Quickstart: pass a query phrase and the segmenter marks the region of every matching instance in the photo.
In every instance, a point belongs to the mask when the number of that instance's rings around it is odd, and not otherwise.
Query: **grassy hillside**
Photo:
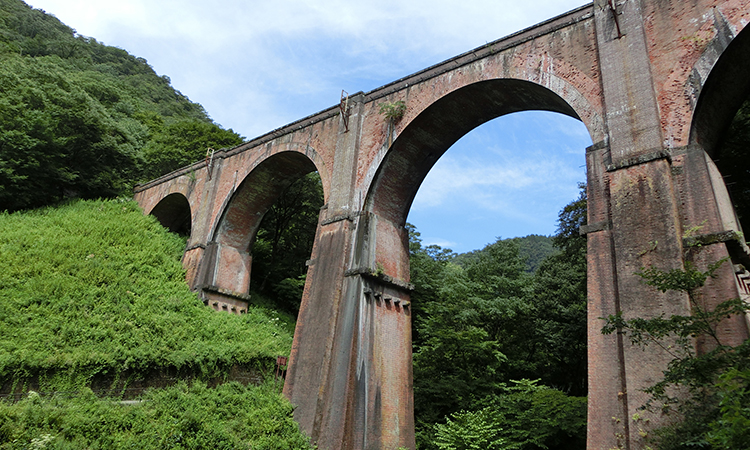
[[[289,354],[293,329],[273,311],[253,307],[243,316],[216,313],[208,308],[186,286],[180,260],[185,243],[180,237],[169,233],[151,217],[144,216],[133,201],[111,200],[107,201],[75,201],[62,207],[0,215],[0,258],[4,263],[0,276],[0,385],[19,389],[34,381],[42,392],[83,393],[92,380],[105,375],[119,382],[125,377],[132,381],[158,371],[191,372],[200,380],[223,376],[235,364],[271,372],[276,356]],[[251,417],[268,408],[263,434],[288,433],[292,426],[294,439],[301,439],[290,421],[291,407],[280,398],[274,385],[250,388],[232,384],[213,391],[198,383],[193,387],[178,386],[146,395],[148,402],[136,407],[126,407],[93,397],[29,399],[17,404],[0,403],[0,448],[28,448],[30,441],[48,434],[61,443],[57,448],[115,448],[138,441],[137,448],[171,448],[164,439],[180,435],[184,439],[205,439],[202,444],[187,444],[188,440],[174,442],[175,448],[239,448],[235,443],[249,438]],[[221,420],[232,425],[231,438],[213,430]],[[148,436],[138,431],[147,429],[157,430]],[[252,448],[296,448],[271,445]],[[232,420],[221,419],[228,414]]]

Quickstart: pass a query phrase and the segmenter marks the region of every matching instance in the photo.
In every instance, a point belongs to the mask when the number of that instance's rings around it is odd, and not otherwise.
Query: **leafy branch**
[[[738,299],[728,301],[721,304],[712,310],[708,310],[699,302],[697,290],[705,285],[706,279],[715,277],[715,273],[728,258],[724,258],[710,265],[706,271],[700,271],[689,261],[685,263],[684,268],[665,271],[651,267],[642,269],[635,274],[643,278],[644,283],[655,288],[663,293],[670,291],[686,292],[691,306],[691,316],[673,315],[666,319],[663,315],[651,319],[635,318],[628,321],[623,318],[621,312],[609,316],[602,330],[603,334],[610,334],[616,331],[622,333],[626,331],[630,333],[630,340],[635,345],[644,346],[650,343],[656,344],[666,351],[674,358],[695,357],[691,339],[704,335],[710,336],[716,343],[719,349],[724,347],[716,333],[716,325],[728,315],[745,313],[743,303]],[[668,345],[663,341],[670,337],[676,338],[676,345]]]
[[[685,263],[684,268],[665,271],[653,268],[642,269],[636,274],[643,278],[645,284],[652,286],[662,292],[673,291],[686,293],[690,301],[691,316],[673,315],[667,318],[663,315],[651,319],[637,318],[626,320],[620,312],[607,318],[602,334],[620,333],[627,334],[632,344],[640,347],[655,344],[672,356],[662,380],[643,390],[653,396],[643,408],[651,408],[653,401],[662,402],[663,411],[668,412],[674,404],[685,418],[683,422],[660,429],[657,434],[660,449],[681,448],[688,442],[701,448],[736,448],[733,443],[746,442],[750,432],[743,424],[750,424],[750,409],[743,407],[750,399],[750,340],[746,339],[741,345],[733,346],[723,343],[716,331],[720,322],[732,316],[745,314],[750,305],[739,298],[724,301],[712,309],[706,308],[700,300],[698,291],[729,258],[725,258],[710,265],[706,271],[699,270],[690,262]],[[700,336],[712,338],[716,346],[704,354],[697,354],[694,340]],[[680,398],[671,393],[678,387],[686,387],[690,396]]]

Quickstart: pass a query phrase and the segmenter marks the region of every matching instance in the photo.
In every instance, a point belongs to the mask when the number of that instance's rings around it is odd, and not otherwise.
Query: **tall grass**
[[[251,307],[246,315],[236,316],[209,310],[186,286],[180,260],[186,241],[162,228],[154,218],[144,216],[133,201],[113,200],[109,201],[76,201],[60,207],[10,214],[0,212],[0,385],[21,389],[33,379],[38,381],[40,390],[58,393],[43,396],[31,391],[21,402],[0,401],[0,449],[172,449],[310,449],[308,441],[291,418],[292,406],[279,394],[280,386],[270,380],[259,386],[243,386],[232,381],[209,390],[201,379],[223,377],[235,364],[271,372],[276,355],[289,355],[292,337],[287,318],[267,308]],[[99,398],[87,387],[96,376],[140,378],[161,371],[189,372],[199,380],[145,392],[140,404],[126,405],[114,399]]]

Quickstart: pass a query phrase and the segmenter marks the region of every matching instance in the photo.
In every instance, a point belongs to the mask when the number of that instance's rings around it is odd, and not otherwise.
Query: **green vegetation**
[[[206,307],[186,286],[180,261],[186,240],[168,232],[151,217],[145,217],[133,201],[68,201],[55,209],[46,207],[71,198],[112,198],[130,191],[134,183],[145,181],[205,157],[207,149],[238,145],[242,137],[213,123],[202,108],[171,88],[169,78],[157,76],[145,60],[81,35],[48,15],[17,0],[0,0],[0,173],[0,238],[0,257],[4,262],[0,280],[0,387],[4,393],[38,389],[19,403],[0,402],[0,449],[55,448],[228,448],[297,449],[310,447],[291,417],[292,407],[279,393],[280,386],[270,379],[258,387],[226,383],[210,389],[205,386],[227,379],[231,369],[242,368],[263,377],[272,374],[276,356],[289,354],[294,326],[292,317],[270,308],[252,307],[242,316],[218,314]],[[131,384],[157,375],[173,375],[191,382],[145,392],[142,403],[125,405],[117,401]],[[90,389],[95,387],[114,394],[113,399],[96,397]]]
[[[0,215],[0,256],[5,264],[0,279],[0,387],[17,390],[36,383],[41,393],[62,392],[52,397],[33,395],[18,404],[0,403],[0,448],[30,448],[47,440],[47,448],[136,448],[238,448],[252,444],[254,448],[305,448],[305,440],[291,420],[291,407],[278,393],[279,387],[271,382],[259,387],[245,387],[232,383],[209,390],[199,381],[225,378],[230,368],[241,365],[270,375],[276,355],[289,355],[293,333],[276,312],[255,307],[242,316],[217,313],[208,308],[186,286],[180,260],[186,241],[162,228],[153,217],[144,215],[133,201],[111,200],[107,201],[76,201],[60,207]],[[123,385],[161,371],[192,375],[196,383],[147,392],[141,405],[129,406],[92,396],[87,386],[101,375]]]
[[[402,100],[398,100],[393,102],[387,102],[380,104],[379,111],[380,114],[384,115],[385,119],[390,122],[396,122],[402,118],[406,110],[406,103]]]
[[[534,273],[539,268],[541,263],[549,256],[555,253],[556,249],[554,245],[552,237],[537,235],[528,235],[528,236],[517,238],[512,238],[518,243],[519,249],[519,254],[521,258],[525,263],[525,271],[528,273]]]
[[[315,237],[320,209],[324,202],[322,186],[319,174],[314,172],[302,177],[290,185],[266,213],[261,223],[252,249],[253,259],[253,278],[251,288],[255,295],[260,294],[267,297],[274,297],[274,307],[297,317],[307,272],[306,262],[310,257]]]
[[[522,239],[500,240],[468,255],[458,255],[437,246],[423,247],[413,226],[410,230],[411,278],[416,287],[413,293],[414,387],[418,445],[420,449],[466,449],[473,448],[528,449],[548,448],[565,449],[582,448],[585,444],[586,393],[586,240],[578,234],[578,227],[585,221],[586,199],[583,189],[580,197],[561,211],[558,233],[551,239],[556,250],[541,262],[535,272],[530,271],[519,251]],[[531,247],[540,240],[533,238]]]
[[[279,386],[269,379],[258,387],[227,383],[211,389],[206,386],[238,365],[269,374],[277,355],[289,355],[293,328],[323,196],[319,176],[311,173],[291,185],[264,217],[253,247],[253,300],[256,305],[243,316],[214,313],[186,287],[180,261],[186,242],[143,215],[131,200],[67,201],[72,198],[116,198],[134,185],[204,158],[207,150],[238,145],[242,137],[213,123],[204,110],[171,87],[168,77],[157,75],[145,60],[81,35],[52,17],[17,0],[0,0],[0,209],[15,213],[0,213],[0,330],[0,386],[5,392],[39,388],[18,403],[0,402],[0,449],[55,448],[233,448],[290,449],[310,447],[291,419],[291,407],[278,393]],[[498,240],[481,250],[460,255],[436,246],[423,247],[413,226],[410,233],[414,358],[414,387],[418,446],[422,449],[579,449],[585,446],[586,402],[586,240],[577,233],[586,216],[585,190],[560,213],[557,235]],[[678,410],[687,420],[657,433],[658,448],[746,448],[750,437],[750,341],[732,348],[717,341],[715,351],[696,356],[690,344],[697,333],[710,336],[718,319],[748,306],[731,300],[714,311],[695,310],[692,316],[627,321],[613,316],[607,331],[625,332],[639,345],[677,339],[676,358],[662,380],[651,389],[655,402]],[[741,221],[750,218],[750,174],[746,163],[750,110],[747,101],[739,112],[718,155]],[[138,405],[95,396],[89,387],[105,379],[118,390],[155,373],[177,373],[194,381],[145,393]],[[658,289],[693,293],[711,274],[686,265],[683,271],[643,270],[642,277]],[[404,115],[404,101],[380,104],[380,112],[391,125]],[[673,386],[686,387],[692,395],[684,400],[667,396]]]
[[[184,383],[168,388],[149,391],[138,404],[125,404],[109,399],[98,398],[90,391],[84,391],[82,395],[70,398],[64,396],[42,397],[34,392],[17,404],[0,403],[0,449],[133,449],[236,449],[245,448],[275,450],[293,450],[311,448],[291,417],[292,407],[278,392],[278,386],[271,381],[259,386],[243,386],[237,383],[228,383],[209,390],[202,382],[188,386]]]
[[[88,198],[111,197],[130,192],[133,183],[145,181],[205,157],[207,147],[220,148],[239,144],[243,139],[231,130],[224,130],[212,122],[203,109],[172,88],[168,78],[158,76],[144,59],[135,57],[121,49],[104,45],[91,38],[81,36],[52,16],[31,8],[20,0],[0,0],[0,93],[0,189],[0,209],[12,211],[50,205],[67,198]]]
[[[586,397],[571,397],[558,390],[543,386],[538,386],[535,381],[524,380],[516,382],[511,386],[502,385],[497,395],[489,400],[489,405],[476,410],[457,413],[448,418],[445,424],[436,424],[435,443],[440,450],[466,449],[491,450],[553,448],[585,448],[586,420]]]
[[[56,209],[48,208],[22,213],[0,215],[0,256],[5,263],[0,278],[0,324],[4,337],[0,344],[0,381],[20,383],[39,377],[42,390],[82,389],[96,374],[139,376],[161,369],[188,370],[204,377],[222,375],[222,370],[237,364],[265,368],[271,368],[277,355],[288,354],[291,344],[291,332],[280,325],[276,314],[254,307],[243,316],[216,314],[204,305],[186,286],[180,260],[185,243],[180,237],[169,233],[152,217],[144,215],[133,201],[79,201]]]
[[[517,244],[520,259],[524,262],[524,272],[532,274],[537,270],[544,259],[556,252],[556,249],[553,243],[553,238],[547,236],[537,235],[527,235],[529,236],[513,238],[509,239]],[[469,264],[484,250],[475,250],[466,253],[458,254],[453,257],[453,262],[462,266]]]

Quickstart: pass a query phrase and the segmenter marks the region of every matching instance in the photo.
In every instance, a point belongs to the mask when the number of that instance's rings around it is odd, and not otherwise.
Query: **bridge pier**
[[[358,193],[354,188],[353,177],[356,172],[357,134],[361,125],[362,95],[353,98],[347,127],[340,126],[337,144],[337,164],[333,169],[342,171],[338,184],[332,187],[327,204],[322,210],[297,323],[284,393],[296,407],[295,418],[321,449],[394,449],[400,447],[414,448],[414,436],[411,341],[411,320],[408,277],[408,234],[404,228],[379,225],[377,216],[352,209],[357,203]],[[375,249],[378,242],[393,243],[391,251],[377,257]]]
[[[730,259],[700,293],[701,301],[709,307],[738,296],[730,255],[724,242],[704,248],[691,246],[689,239],[691,232],[709,236],[739,229],[725,186],[713,163],[704,150],[696,145],[680,148],[664,146],[671,138],[665,137],[655,89],[654,62],[647,46],[641,2],[623,2],[613,13],[605,0],[596,0],[594,9],[608,138],[587,150],[588,186],[588,255],[589,377],[588,448],[643,449],[649,432],[675,417],[640,409],[650,398],[643,390],[661,380],[672,356],[655,344],[644,348],[633,346],[625,335],[601,335],[602,318],[619,313],[626,319],[691,314],[692,306],[686,293],[674,291],[664,293],[646,285],[636,273],[650,267],[665,271],[683,268],[688,260],[702,270],[722,258]],[[749,334],[743,317],[731,317],[721,327],[728,343],[740,343]],[[735,252],[734,261],[747,257],[746,250]],[[695,343],[699,351],[707,345],[700,337]]]

